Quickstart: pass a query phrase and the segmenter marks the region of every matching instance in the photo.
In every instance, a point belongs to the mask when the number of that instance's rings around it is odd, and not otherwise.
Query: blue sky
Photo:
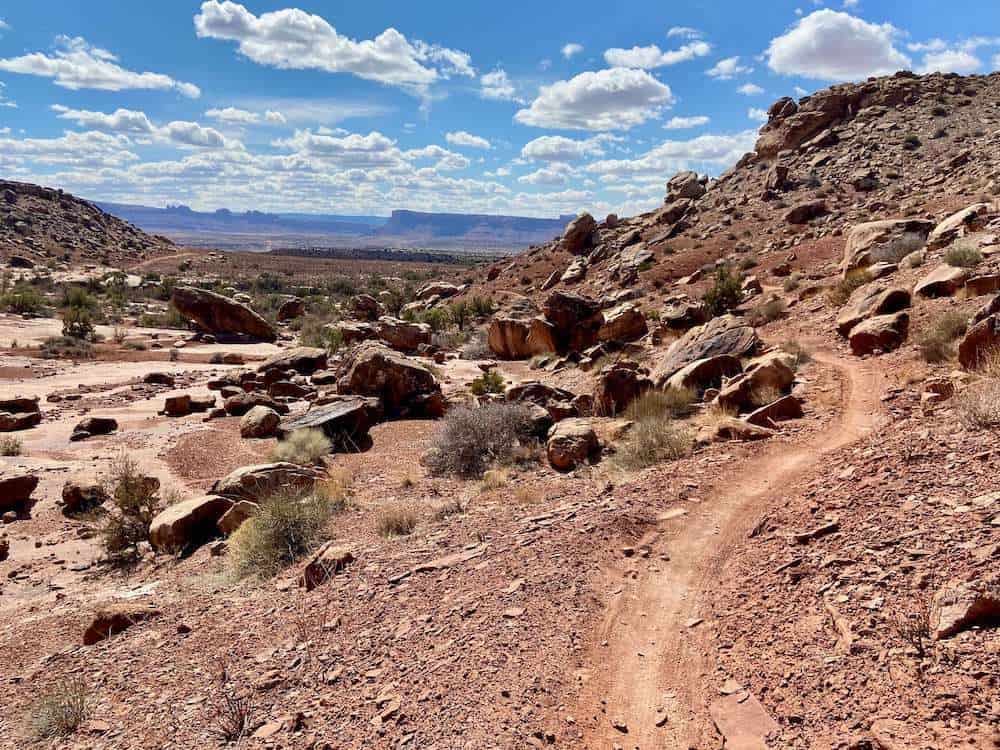
[[[842,80],[857,80],[902,69],[985,74],[1000,67],[1000,5],[979,0],[830,0],[592,2],[588,0],[503,3],[285,0],[130,2],[123,0],[50,0],[0,7],[0,176],[58,186],[89,198],[160,205],[181,202],[202,210],[219,208],[387,215],[393,208],[550,216],[584,210],[633,214],[659,204],[667,177],[683,167],[717,175],[752,147],[764,110],[781,95],[799,96]]]

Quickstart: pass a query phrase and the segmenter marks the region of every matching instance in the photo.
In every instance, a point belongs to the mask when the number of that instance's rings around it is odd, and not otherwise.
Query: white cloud
[[[872,24],[843,12],[822,9],[802,18],[790,31],[772,40],[766,53],[769,66],[774,72],[824,80],[857,80],[876,75],[886,75],[911,66],[911,60],[894,46],[894,41],[900,32],[890,24]]]
[[[82,110],[74,110],[59,104],[51,106],[52,111],[57,112],[60,119],[71,120],[81,127],[104,132],[138,135],[151,135],[155,132],[155,128],[144,112],[119,108],[112,114]]]
[[[227,107],[220,109],[211,109],[205,112],[205,117],[227,123],[238,124],[257,124],[260,120],[260,114],[235,107]]]
[[[492,148],[490,142],[486,139],[464,131],[457,131],[453,132],[448,132],[445,137],[447,142],[453,145],[488,150]]]
[[[0,32],[6,31],[11,29],[10,25],[2,18],[0,18]]]
[[[569,162],[591,157],[604,156],[603,144],[623,139],[609,134],[600,134],[584,140],[577,140],[559,136],[542,136],[527,143],[521,150],[521,157],[525,160],[555,162]]]
[[[699,30],[691,27],[675,26],[669,29],[667,33],[667,38],[682,37],[680,38],[694,39],[703,38],[703,33]]]
[[[557,162],[548,165],[536,171],[518,178],[518,182],[524,184],[554,186],[560,186],[568,184],[570,180],[574,175],[574,169],[567,164]]]
[[[855,8],[860,4],[860,0],[843,0],[843,8]]]
[[[56,39],[55,49],[51,55],[40,52],[0,60],[0,70],[16,73],[51,78],[56,85],[72,90],[91,89],[118,91],[134,89],[175,90],[188,98],[199,98],[201,91],[194,84],[177,81],[167,75],[149,72],[134,72],[121,67],[116,56],[106,50],[91,46],[81,37],[72,38],[61,36]]]
[[[561,48],[561,53],[566,60],[570,59],[574,56],[584,51],[583,45],[576,43],[568,43]]]
[[[909,51],[914,52],[937,52],[946,49],[948,45],[945,41],[939,38],[934,38],[925,42],[908,43],[906,46]]]
[[[288,8],[256,16],[240,4],[231,1],[205,0],[194,20],[197,37],[236,41],[241,54],[259,64],[285,69],[313,69],[333,73],[349,73],[364,79],[401,87],[415,93],[425,93],[429,85],[453,75],[472,77],[475,73],[468,54],[417,40],[411,41],[394,28],[388,28],[371,40],[356,41],[342,35],[322,17],[296,8]]]
[[[710,76],[722,80],[729,80],[739,75],[753,73],[753,67],[741,65],[739,55],[719,60],[712,68],[705,72]]]
[[[6,86],[5,82],[0,82],[0,108],[17,108],[16,102],[7,99],[4,93],[4,89]]]
[[[763,94],[765,90],[761,87],[752,83],[746,83],[737,89],[738,93],[749,96],[755,96]]]
[[[519,110],[514,117],[517,121],[528,126],[562,129],[585,130],[627,130],[659,115],[663,108],[673,105],[675,99],[669,86],[659,81],[645,71],[622,68],[612,68],[599,71],[582,73],[569,80],[559,81],[551,85],[542,87],[538,96],[528,108]]]
[[[767,111],[761,108],[755,108],[751,107],[748,111],[748,115],[749,119],[762,123],[767,122],[768,118]]]
[[[670,130],[690,129],[708,124],[711,119],[707,116],[699,116],[679,117],[672,118],[665,123],[664,128]]]
[[[621,177],[646,177],[658,179],[684,169],[726,168],[734,163],[747,152],[752,150],[757,138],[756,131],[751,130],[732,135],[703,135],[687,141],[667,140],[639,157],[632,159],[598,161],[587,166],[588,171],[603,175],[602,179],[615,179]]]
[[[273,110],[267,110],[265,113],[265,121],[272,124],[278,124],[283,125],[287,123],[287,119],[282,112]]]
[[[276,124],[283,124],[287,122],[314,127],[318,124],[327,125],[334,125],[349,119],[358,118],[376,118],[390,114],[395,110],[384,105],[369,101],[365,102],[322,98],[261,96],[241,98],[235,104],[238,108],[255,112],[265,112],[265,119]],[[269,111],[274,113],[269,119],[266,113]],[[278,115],[284,119],[279,121]]]
[[[656,45],[641,47],[636,46],[630,49],[614,48],[605,51],[604,58],[609,65],[616,67],[653,69],[664,66],[672,65],[708,55],[711,51],[711,46],[703,41],[694,41],[677,49],[664,51]]]
[[[126,136],[91,131],[83,133],[69,132],[57,138],[0,139],[0,154],[6,157],[23,157],[28,158],[33,166],[58,164],[92,168],[103,167],[119,167],[139,160],[138,156],[128,150],[130,143]]]
[[[272,143],[275,147],[291,149],[302,156],[327,160],[343,168],[357,168],[362,169],[395,165],[404,159],[394,140],[375,130],[364,136],[354,133],[343,135],[329,135],[314,133],[308,130],[296,130],[291,138],[277,140]]]
[[[946,50],[941,52],[926,54],[919,69],[920,73],[930,73],[934,72],[968,74],[976,72],[982,67],[982,61],[976,56],[970,52],[962,50]]]
[[[509,79],[506,72],[499,68],[489,73],[483,74],[480,79],[480,95],[486,99],[506,101],[512,101],[516,100],[516,89]]]
[[[235,145],[235,143],[230,143],[218,130],[188,121],[173,121],[157,130],[157,135],[177,144],[205,148],[214,148],[218,149],[225,148]]]

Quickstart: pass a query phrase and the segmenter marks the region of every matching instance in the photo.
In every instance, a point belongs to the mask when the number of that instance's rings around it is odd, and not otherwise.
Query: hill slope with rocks
[[[1000,748],[1000,447],[1000,203],[996,199],[1000,78],[900,74],[775,102],[755,151],[716,181],[688,172],[668,178],[665,205],[639,217],[574,218],[558,240],[448,279],[363,270],[335,279],[321,267],[248,278],[229,256],[204,255],[195,268],[167,255],[157,269],[172,279],[135,288],[127,306],[95,285],[86,310],[116,321],[104,342],[77,330],[86,317],[66,293],[60,349],[50,343],[59,320],[18,314],[15,296],[0,321],[3,397],[0,401],[0,663],[0,748],[57,737],[64,747],[475,748],[790,748],[815,750]]]

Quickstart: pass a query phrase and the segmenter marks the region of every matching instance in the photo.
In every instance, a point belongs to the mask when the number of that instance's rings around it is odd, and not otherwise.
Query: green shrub
[[[967,243],[954,243],[946,252],[944,256],[945,263],[954,267],[969,268],[973,268],[978,265],[983,261],[983,256],[979,249],[972,245]]]
[[[26,284],[18,284],[11,290],[0,296],[0,307],[7,312],[18,314],[41,315],[46,309],[45,299],[36,289]]]
[[[84,307],[68,307],[63,310],[62,315],[62,333],[63,337],[80,340],[89,340],[94,336],[95,330],[90,311]]]
[[[0,436],[0,456],[12,457],[21,455],[23,448],[23,444],[20,438],[10,435]]]
[[[94,356],[91,344],[87,340],[63,336],[51,337],[44,340],[41,347],[41,357],[47,359],[71,359],[75,360],[88,359]]]
[[[496,306],[491,299],[477,296],[473,296],[469,302],[472,315],[479,320],[490,316],[496,311]]]
[[[318,492],[305,492],[283,489],[264,499],[255,513],[241,525],[229,540],[229,560],[232,572],[238,578],[254,577],[270,578],[314,549],[325,539],[327,526],[334,513],[335,506],[330,499]]]
[[[283,440],[279,442],[272,452],[272,460],[279,462],[288,462],[303,465],[313,465],[321,463],[324,457],[332,451],[332,444],[321,429],[305,429],[295,430]]]
[[[138,559],[137,544],[149,539],[150,524],[160,509],[160,501],[157,495],[160,482],[143,474],[137,462],[125,453],[121,453],[112,460],[109,476],[105,483],[107,491],[111,498],[112,506],[101,530],[103,546],[109,560],[115,564],[126,565]]]
[[[773,298],[753,308],[747,316],[748,322],[754,326],[762,326],[770,322],[776,321],[785,315],[787,308],[786,304],[783,299],[777,298]]]
[[[715,316],[722,315],[739,305],[742,300],[742,294],[739,277],[735,274],[729,266],[722,266],[716,270],[714,285],[705,294],[703,298],[706,308],[710,315]]]
[[[481,376],[473,380],[470,386],[470,389],[473,395],[479,396],[487,394],[496,394],[503,393],[505,389],[505,382],[503,376],[496,370],[491,370],[486,372]]]

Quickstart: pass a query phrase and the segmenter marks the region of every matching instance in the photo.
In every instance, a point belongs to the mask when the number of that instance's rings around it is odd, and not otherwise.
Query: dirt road
[[[818,361],[837,370],[843,379],[842,408],[839,418],[826,430],[799,444],[775,446],[737,475],[725,478],[697,509],[679,517],[666,513],[657,530],[644,541],[652,543],[652,561],[669,554],[669,563],[652,567],[639,582],[632,596],[617,596],[605,615],[590,669],[593,681],[584,692],[578,716],[603,716],[585,737],[584,747],[603,750],[618,746],[642,750],[699,747],[702,733],[710,721],[708,703],[719,696],[712,650],[705,628],[695,624],[709,609],[703,604],[713,591],[728,555],[750,532],[769,508],[781,503],[788,488],[823,463],[825,457],[871,433],[879,421],[880,376],[868,364],[829,353],[815,353]]]

